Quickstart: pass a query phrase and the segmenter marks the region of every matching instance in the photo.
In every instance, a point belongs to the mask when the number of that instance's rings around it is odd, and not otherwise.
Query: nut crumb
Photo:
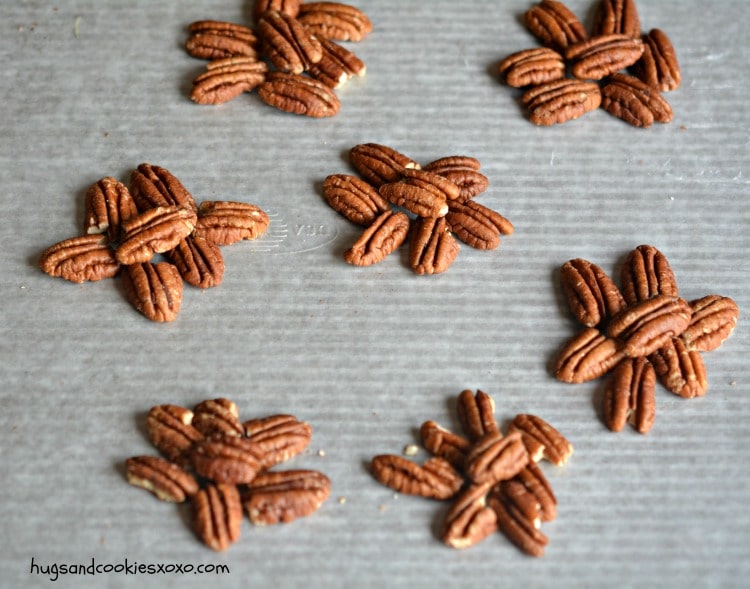
[[[340,496],[337,501],[338,501],[338,503],[342,505],[346,503],[347,499],[345,496]]]
[[[326,455],[326,454],[325,450],[321,449],[319,449],[317,453],[318,456],[321,457],[325,457]]]
[[[407,456],[414,456],[418,454],[419,450],[418,446],[415,444],[407,444],[403,449],[403,454]]]

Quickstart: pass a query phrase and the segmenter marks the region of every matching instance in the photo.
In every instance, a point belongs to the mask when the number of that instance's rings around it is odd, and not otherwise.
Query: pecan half
[[[231,400],[224,398],[206,399],[194,407],[192,425],[206,437],[215,435],[244,437],[244,429],[239,419],[239,413],[236,404]]]
[[[641,26],[635,0],[600,0],[597,10],[593,31],[594,36],[598,36],[616,33],[636,38],[641,37]]]
[[[253,441],[261,451],[261,457],[260,461],[263,468],[268,468],[290,459],[300,453],[310,444],[312,429],[309,423],[299,420],[291,415],[280,414],[257,419],[248,420],[243,424],[245,435]]]
[[[448,212],[447,195],[447,189],[456,194],[459,188],[441,176],[422,170],[410,170],[404,169],[401,181],[384,184],[379,188],[380,194],[391,203],[404,208],[420,217],[442,217]]]
[[[466,455],[470,448],[470,441],[459,435],[453,433],[443,428],[434,421],[430,420],[423,423],[420,428],[420,435],[424,448],[435,456],[445,459],[456,469],[463,469],[465,461]]]
[[[198,211],[198,217],[195,227],[194,236],[199,237],[219,246],[228,245],[243,240],[254,240],[261,236],[267,229],[270,223],[268,215],[261,209],[253,204],[228,201],[202,201]]]
[[[516,431],[504,436],[499,432],[491,433],[476,441],[466,457],[466,476],[475,483],[485,483],[494,484],[500,481],[510,479],[523,469],[529,461],[529,456],[522,439],[521,433]]]
[[[130,191],[139,211],[143,212],[152,208],[166,206],[179,206],[196,212],[198,207],[193,197],[180,180],[165,168],[147,163],[142,163],[131,173],[130,182]]]
[[[198,218],[193,210],[176,206],[164,206],[149,209],[138,215],[125,220],[122,224],[122,239],[115,253],[117,260],[124,265],[129,265],[148,262],[158,253],[164,253],[176,247],[180,241],[192,233]]]
[[[474,394],[471,390],[467,389],[460,393],[457,399],[457,415],[464,431],[470,441],[474,442],[487,435],[499,433],[499,429],[494,416],[495,404],[491,396],[479,389]]]
[[[570,45],[587,39],[586,31],[579,19],[561,2],[550,0],[543,0],[524,13],[524,21],[529,31],[545,45],[554,49],[563,50]]]
[[[289,470],[281,472],[267,472],[259,474],[247,487],[243,495],[243,504],[252,523],[256,525],[270,525],[290,522],[297,518],[307,516],[315,512],[330,495],[330,481],[323,473],[312,470]]]
[[[681,84],[681,71],[673,45],[665,33],[659,29],[652,29],[648,34],[643,36],[644,51],[639,61],[634,64],[631,69],[633,74],[647,84],[663,92],[674,90]]]
[[[165,254],[176,267],[185,282],[199,288],[209,288],[217,286],[222,282],[225,267],[223,257],[219,247],[203,238],[191,236],[185,238],[173,249]]]
[[[537,462],[543,458],[558,466],[565,464],[573,452],[573,446],[557,429],[538,416],[530,414],[518,414],[509,426],[509,431],[517,431],[521,434],[523,442],[529,455],[530,460]]]
[[[251,482],[261,469],[262,450],[259,445],[249,439],[232,436],[225,436],[218,438],[205,438],[195,443],[190,450],[190,462],[195,471],[201,476],[220,484],[242,484]]]
[[[235,485],[221,484],[210,484],[193,495],[192,499],[193,515],[193,524],[195,532],[202,542],[215,551],[223,551],[240,538],[242,515],[242,506],[238,489]]]
[[[521,98],[521,103],[529,110],[529,120],[534,124],[541,126],[547,126],[564,123],[578,118],[590,111],[597,109],[601,102],[601,95],[599,87],[596,83],[567,79],[561,79],[533,87],[525,92]]]
[[[690,324],[680,336],[688,350],[707,352],[718,348],[731,334],[737,323],[739,315],[739,309],[735,301],[728,297],[717,295],[710,295],[689,302],[692,313]]]
[[[489,184],[488,178],[479,172],[481,165],[478,159],[468,156],[447,156],[429,163],[422,169],[432,172],[449,180],[459,188],[458,196],[450,199],[460,202],[464,202],[485,191]]]
[[[409,262],[413,271],[420,275],[441,273],[447,270],[457,257],[459,250],[459,245],[454,238],[444,217],[436,218],[420,218],[413,223],[410,239],[410,251]]]
[[[110,177],[105,177],[93,184],[87,191],[85,196],[84,233],[89,234],[105,233],[110,242],[116,241],[120,234],[120,223],[138,213],[135,202],[126,186],[114,178]]]
[[[77,283],[88,281],[97,281],[115,276],[120,268],[120,264],[116,257],[114,250],[108,245],[106,236],[98,233],[66,239],[51,246],[42,253],[39,260],[39,268],[49,275]]]
[[[542,508],[540,503],[534,495],[519,481],[515,478],[502,481],[492,490],[492,494],[498,494],[500,499],[506,504],[511,506],[516,510],[537,529],[540,528],[542,520]]]
[[[326,177],[323,184],[323,195],[330,206],[351,221],[360,225],[368,226],[382,213],[390,209],[390,205],[371,184],[355,176],[344,174],[334,174]]]
[[[537,527],[537,520],[546,521],[551,521],[555,519],[557,511],[557,501],[551,486],[541,469],[535,462],[531,461],[516,476],[507,481],[503,481],[492,491],[501,493],[506,501],[513,503],[521,510],[522,503],[529,518]],[[522,493],[518,485],[522,485],[528,495]],[[533,502],[537,505],[529,505]]]
[[[150,320],[157,322],[169,322],[174,320],[178,315],[182,300],[183,282],[178,270],[175,266],[167,262],[161,262],[154,264],[150,262],[126,265],[122,277],[126,297],[136,310]]]
[[[349,152],[349,161],[362,176],[366,180],[377,188],[384,184],[399,181],[405,169],[420,169],[420,164],[403,154],[388,146],[372,143],[355,145]]]
[[[452,467],[448,461],[438,457],[431,458],[421,466],[398,455],[377,455],[371,461],[371,471],[375,479],[382,484],[398,492],[430,498],[439,499],[449,499],[455,496],[460,490],[463,484],[463,477]]]
[[[146,490],[155,495],[158,499],[169,502],[181,503],[199,491],[199,485],[192,475],[173,462],[155,456],[136,456],[127,459],[125,464],[126,468],[126,477],[129,484]]]
[[[255,0],[252,15],[255,22],[259,21],[263,13],[268,10],[281,12],[293,18],[297,17],[299,13],[301,2],[301,0]]]
[[[191,98],[194,102],[204,105],[216,105],[225,103],[245,92],[250,92],[262,83],[265,79],[268,68],[264,61],[260,61],[255,57],[231,57],[212,61],[206,67],[206,71],[194,78]]]
[[[573,76],[581,80],[600,80],[634,64],[639,60],[644,50],[644,45],[640,38],[635,38],[620,34],[610,34],[595,37],[570,46],[565,50],[565,58],[569,62]]]
[[[372,30],[372,23],[365,13],[353,6],[336,2],[305,2],[301,4],[298,19],[302,23],[315,35],[320,38],[327,38],[332,40],[358,42],[365,38]]]
[[[351,247],[344,252],[344,259],[347,263],[359,266],[368,266],[378,263],[395,250],[406,240],[409,230],[410,221],[406,213],[388,210],[384,212],[368,227]]]
[[[665,123],[671,122],[673,118],[673,112],[670,105],[663,97],[656,88],[648,85],[635,77],[619,73],[612,75],[601,89],[602,98],[601,107],[614,116],[634,126],[646,128],[651,126],[654,122]]]
[[[706,369],[700,352],[688,350],[681,338],[672,338],[649,357],[662,384],[671,392],[683,398],[691,398],[704,396],[708,387]]]
[[[471,247],[478,249],[489,250],[496,249],[501,244],[501,235],[511,235],[514,230],[512,223],[506,218],[497,212],[472,200],[462,203],[455,201],[449,203],[449,210],[445,217],[452,233],[459,239]]]
[[[254,30],[243,25],[223,21],[209,20],[204,20],[191,23],[188,28],[189,35],[186,41],[186,50],[188,54],[196,58],[213,60],[240,56],[257,57],[258,53],[259,40]]]
[[[656,374],[653,366],[647,358],[627,358],[620,362],[612,373],[605,389],[603,399],[604,422],[611,431],[618,432],[622,430],[626,423],[630,423],[640,434],[647,434],[651,429],[655,419],[655,396]]]
[[[265,82],[258,87],[258,96],[267,104],[285,112],[317,118],[334,116],[340,110],[340,102],[333,90],[320,81],[302,75],[280,72],[270,72],[267,77]]]
[[[363,77],[366,73],[366,65],[355,54],[342,46],[326,38],[319,38],[323,53],[321,59],[309,67],[308,74],[312,77],[335,89],[341,86],[353,76]]]
[[[504,59],[498,66],[498,71],[504,78],[506,84],[512,87],[519,88],[532,85],[538,85],[564,78],[566,71],[565,61],[560,53],[548,47],[542,48],[533,48],[515,52]]]
[[[311,65],[322,59],[323,51],[319,41],[295,18],[277,11],[265,11],[257,25],[257,31],[261,41],[261,52],[279,70],[286,73],[301,74],[309,69]]]
[[[448,512],[445,519],[445,528],[442,539],[445,544],[457,549],[462,549],[470,547],[480,542],[497,530],[497,518],[495,512],[486,505],[486,496],[490,485],[484,484],[482,485],[471,485],[457,498]]]
[[[541,557],[548,542],[548,537],[535,527],[534,522],[526,517],[523,511],[519,509],[511,502],[505,499],[500,493],[489,493],[487,503],[495,512],[497,517],[498,529],[514,544],[525,553],[531,556]]]
[[[151,407],[146,417],[146,429],[150,441],[160,452],[170,460],[181,465],[186,464],[186,454],[195,442],[199,441],[203,436],[197,429],[192,426],[193,412],[188,409],[179,406],[168,404]]]
[[[675,275],[665,255],[653,246],[644,244],[639,246],[630,252],[621,269],[621,279],[622,293],[625,300],[629,305],[634,305],[658,295],[678,296],[678,289]]]
[[[573,383],[578,384],[598,378],[608,372],[624,358],[623,345],[619,340],[607,337],[595,328],[586,328],[568,341],[558,355],[555,366],[555,375],[557,379],[567,383]]]
[[[585,326],[594,327],[621,311],[625,306],[625,301],[617,286],[600,267],[584,259],[579,258],[567,261],[561,268],[561,285],[569,304],[571,311],[576,319]]]

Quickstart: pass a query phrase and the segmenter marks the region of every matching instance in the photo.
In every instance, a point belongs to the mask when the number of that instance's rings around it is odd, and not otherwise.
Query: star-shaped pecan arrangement
[[[129,483],[152,492],[159,499],[174,503],[190,502],[194,530],[199,539],[212,550],[223,551],[240,538],[244,510],[253,524],[262,526],[289,522],[314,513],[330,495],[330,481],[321,471],[305,469],[275,470],[273,468],[301,453],[310,443],[312,427],[291,415],[281,414],[241,422],[237,405],[226,397],[202,401],[193,410],[169,404],[152,407],[146,418],[147,437],[163,456],[134,456],[126,460],[126,476]]]
[[[568,261],[561,267],[561,284],[573,315],[585,328],[564,345],[557,358],[555,368],[556,378],[567,383],[583,383],[612,372],[605,389],[603,413],[607,428],[620,432],[628,422],[643,435],[652,429],[655,417],[655,387],[657,379],[671,392],[684,398],[693,398],[705,395],[708,385],[702,354],[716,349],[727,339],[735,327],[739,316],[738,305],[729,297],[713,294],[689,302],[680,297],[674,273],[666,257],[655,246],[641,245],[630,252],[621,270],[621,290],[599,266],[580,258]]]
[[[530,121],[536,125],[547,126],[573,120],[598,107],[636,127],[650,127],[654,122],[667,123],[673,120],[673,110],[661,93],[676,89],[682,80],[673,44],[662,30],[655,28],[643,34],[635,0],[599,0],[591,36],[575,15],[561,2],[554,0],[542,0],[524,13],[524,21],[527,28],[545,47],[521,50],[505,58],[498,66],[498,71],[509,86],[525,89],[520,101],[528,111]]]
[[[557,502],[551,486],[537,462],[543,458],[558,466],[563,465],[573,453],[573,446],[560,432],[538,416],[527,414],[516,415],[504,436],[495,420],[493,399],[483,391],[464,390],[457,398],[457,415],[465,435],[454,434],[432,421],[425,421],[420,428],[422,445],[434,456],[421,465],[400,455],[383,454],[375,456],[371,462],[371,471],[376,480],[398,492],[433,499],[454,501],[445,518],[442,540],[448,546],[459,549],[471,547],[499,530],[524,553],[538,557],[543,555],[548,538],[540,529],[541,523],[553,520],[557,512]]]
[[[184,282],[202,289],[218,286],[222,282],[225,266],[220,247],[244,240],[256,239],[266,231],[269,221],[268,215],[254,204],[228,201],[204,201],[199,204],[175,176],[163,167],[143,163],[130,176],[130,189],[114,177],[105,177],[93,184],[86,192],[83,229],[82,235],[64,240],[46,249],[40,257],[39,266],[47,274],[74,282],[97,281],[121,274],[127,299],[144,316],[155,322],[169,322],[177,318],[181,305]],[[161,254],[165,258],[160,261],[156,258]]]

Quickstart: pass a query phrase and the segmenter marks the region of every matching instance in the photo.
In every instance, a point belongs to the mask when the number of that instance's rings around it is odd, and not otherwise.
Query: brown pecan
[[[390,210],[384,212],[369,226],[349,249],[344,252],[344,259],[347,263],[359,266],[368,266],[378,263],[395,250],[405,241],[408,235],[410,222],[409,217],[403,212],[394,212]]]
[[[445,529],[443,533],[443,542],[452,547],[458,549],[468,548],[480,542],[497,530],[497,520],[495,512],[486,505],[486,496],[490,485],[484,484],[482,485],[471,485],[457,498],[448,512],[445,519]]]
[[[115,276],[120,268],[120,264],[115,255],[114,251],[108,246],[106,236],[99,234],[91,234],[82,236],[66,239],[51,246],[42,253],[39,260],[39,268],[50,276],[58,277],[77,283],[88,281],[97,281]]]
[[[636,38],[641,36],[641,26],[635,0],[600,0],[597,10],[593,32],[594,36],[598,36],[616,33],[625,35]]]
[[[518,431],[521,435],[524,444],[531,460],[536,462],[543,458],[558,466],[563,465],[573,453],[573,446],[557,429],[538,416],[530,414],[518,414],[509,426],[509,431]]]
[[[456,469],[463,469],[465,461],[466,455],[470,448],[470,442],[465,438],[459,435],[453,433],[443,428],[434,421],[430,420],[423,423],[420,429],[420,434],[423,446],[428,451],[434,455],[446,460]]]
[[[126,186],[114,178],[110,177],[105,177],[93,184],[87,191],[85,196],[84,233],[89,234],[105,233],[110,241],[115,241],[119,238],[121,222],[137,214],[137,210],[135,202]]]
[[[192,499],[193,515],[193,525],[196,533],[203,543],[215,551],[225,551],[230,544],[238,540],[240,536],[242,519],[242,505],[237,487],[233,485],[223,484],[210,484],[193,495]]]
[[[601,102],[601,95],[599,87],[596,83],[567,79],[561,79],[533,87],[525,92],[521,98],[521,103],[529,110],[529,119],[534,125],[547,126],[564,123],[578,118],[590,111],[597,109]]]
[[[122,224],[122,239],[115,253],[117,260],[121,263],[127,265],[149,262],[156,253],[164,253],[176,247],[180,241],[189,235],[194,229],[197,219],[196,213],[192,210],[176,206],[164,206],[150,209],[126,220]]]
[[[220,246],[227,245],[243,240],[253,240],[261,236],[268,228],[270,221],[268,215],[261,209],[255,205],[247,203],[228,201],[203,201],[199,207],[194,236],[203,238],[212,243]]]
[[[625,300],[630,306],[647,300],[657,295],[678,296],[678,288],[674,273],[666,257],[654,246],[644,244],[639,246],[630,252],[622,267],[621,274],[622,293]]]
[[[585,40],[587,36],[585,29],[577,17],[561,2],[550,0],[543,0],[524,13],[524,21],[529,31],[545,45],[554,49],[563,50],[570,45]]]
[[[717,295],[709,295],[690,302],[692,314],[690,324],[682,334],[681,338],[688,350],[705,352],[715,350],[730,336],[736,325],[739,315],[739,309],[735,301],[728,297]]]
[[[560,273],[562,289],[565,294],[574,317],[585,326],[595,327],[608,318],[612,317],[624,308],[625,301],[617,286],[600,267],[584,259],[578,258],[564,263]]]
[[[688,327],[692,314],[689,304],[684,299],[668,295],[658,295],[645,301],[626,308],[613,318],[608,327],[608,336],[614,338],[618,338],[624,342],[623,353],[629,357],[647,356],[657,350],[665,344],[673,337],[677,337]]]
[[[321,59],[316,63],[310,66],[308,74],[314,78],[335,89],[340,87],[353,76],[363,77],[366,73],[366,65],[354,53],[333,41],[325,38],[319,38],[323,53]]]
[[[533,521],[527,518],[523,511],[514,504],[498,493],[489,493],[487,503],[495,512],[497,517],[498,529],[514,544],[526,554],[537,557],[541,557],[548,542],[548,537],[536,528]]]
[[[217,438],[205,438],[193,444],[190,453],[190,462],[196,473],[217,483],[224,484],[237,484],[250,483],[261,469],[262,449],[257,443],[248,439],[232,436],[224,436]]]
[[[451,231],[459,239],[471,247],[478,249],[490,250],[495,249],[501,244],[501,235],[511,235],[514,230],[512,223],[506,218],[497,212],[472,200],[462,203],[455,201],[449,203],[449,208],[446,218]]]
[[[413,271],[419,275],[440,273],[446,271],[454,261],[459,251],[459,245],[450,232],[450,229],[444,217],[436,218],[420,218],[413,223],[410,239],[410,265]]]
[[[510,479],[523,469],[529,461],[529,456],[524,445],[520,432],[510,432],[507,436],[503,436],[499,431],[487,435],[476,441],[467,455],[466,460],[466,474],[473,483],[487,483],[494,484],[500,481]]]
[[[404,179],[403,181],[395,182],[382,185],[379,190],[381,196],[393,204],[404,208],[418,216],[425,217],[442,217],[448,212],[448,206],[445,194],[436,185],[421,179],[412,181]],[[425,174],[429,174],[446,182],[442,177],[419,170],[411,170]]]
[[[298,18],[311,32],[319,38],[326,38],[334,40],[358,42],[365,38],[372,30],[372,24],[370,20],[361,10],[356,7],[336,2],[303,2],[300,7]]]
[[[146,429],[150,442],[168,459],[181,465],[186,464],[185,458],[187,453],[194,443],[203,438],[202,434],[192,426],[193,412],[188,409],[179,406],[168,404],[151,407],[146,417]]]
[[[504,78],[506,84],[512,87],[519,88],[526,86],[537,85],[565,78],[566,66],[563,57],[560,53],[548,47],[542,48],[533,48],[515,52],[504,59],[498,66],[498,71]]]
[[[243,495],[244,506],[252,523],[256,525],[270,525],[290,522],[297,518],[307,516],[315,512],[330,495],[330,481],[323,473],[312,470],[289,470],[280,472],[265,472],[258,475],[247,487]]]
[[[292,415],[279,414],[247,421],[243,424],[245,435],[257,445],[261,452],[261,457],[260,461],[263,468],[268,468],[290,459],[304,450],[310,443],[312,432],[311,426],[306,422],[300,421]]]
[[[206,437],[215,435],[244,437],[244,428],[239,419],[239,413],[236,404],[231,400],[224,398],[217,398],[203,401],[194,407],[193,414],[192,425]]]
[[[382,213],[390,209],[390,205],[371,184],[355,176],[344,174],[335,174],[327,176],[323,184],[323,195],[330,206],[351,221],[360,225],[368,226]]]
[[[499,433],[499,429],[494,416],[495,405],[492,397],[483,391],[478,389],[475,394],[471,390],[467,389],[460,393],[457,399],[457,414],[463,430],[472,443],[489,434]]]
[[[127,481],[131,485],[145,489],[163,501],[180,503],[197,493],[200,487],[192,475],[173,462],[155,456],[136,456],[127,459],[125,464]]]
[[[654,122],[667,123],[673,119],[673,112],[670,105],[663,97],[656,88],[648,85],[635,77],[619,73],[612,75],[601,89],[602,98],[601,107],[614,116],[634,126],[646,128],[651,126]]]
[[[188,236],[182,240],[175,248],[165,254],[175,266],[186,283],[199,288],[207,288],[218,286],[222,280],[225,267],[223,257],[218,246],[200,237]]]
[[[691,398],[704,396],[708,387],[706,369],[700,352],[688,350],[681,338],[672,338],[649,357],[662,384],[671,392],[683,398]]]
[[[655,394],[656,374],[653,366],[647,358],[627,358],[620,362],[612,373],[605,389],[603,399],[604,422],[611,431],[618,432],[622,430],[626,423],[630,423],[640,434],[647,434],[651,429],[655,419]]]
[[[592,380],[604,375],[620,362],[624,356],[622,342],[613,338],[608,338],[595,328],[586,328],[568,341],[558,355],[555,367],[556,378],[564,382],[578,384]]]
[[[192,195],[174,175],[163,167],[142,162],[132,173],[130,179],[130,191],[139,211],[143,212],[154,207],[169,206],[179,206],[196,212],[198,207]]]
[[[516,505],[517,508],[526,514],[528,519],[538,528],[539,521],[551,521],[555,519],[557,511],[557,501],[551,486],[539,466],[531,460],[524,469],[511,479],[501,482],[493,489],[493,493],[498,492],[502,495],[505,501]]]
[[[542,517],[541,505],[535,496],[519,481],[514,478],[500,482],[492,492],[499,493],[501,498],[506,504],[511,505],[519,512],[523,515],[524,519],[530,521],[534,527],[538,529],[541,525]]]
[[[319,41],[295,18],[277,11],[265,11],[262,16],[256,29],[261,40],[261,52],[279,71],[296,74],[301,74],[309,69],[311,65],[322,59],[323,51]]]
[[[372,459],[371,470],[375,479],[382,484],[402,493],[437,499],[449,499],[455,496],[460,490],[463,484],[463,477],[452,467],[448,461],[438,457],[431,458],[421,466],[398,455],[377,455]]]
[[[285,112],[317,118],[334,116],[340,110],[340,102],[333,90],[320,81],[302,75],[280,72],[270,72],[267,77],[265,82],[258,87],[258,96],[267,104]]]
[[[570,46],[565,50],[565,58],[569,62],[573,76],[581,80],[600,80],[634,64],[639,60],[644,50],[644,45],[640,38],[635,38],[620,34],[610,34],[595,37]]]
[[[479,172],[481,165],[478,159],[468,156],[447,156],[429,163],[423,169],[441,176],[449,180],[459,188],[458,196],[450,200],[463,202],[485,191],[489,184],[488,178]]]
[[[403,154],[387,146],[373,143],[357,144],[350,150],[349,155],[350,162],[362,177],[377,188],[384,184],[399,181],[402,176],[404,169],[420,169],[420,164]]]
[[[186,41],[186,50],[189,55],[201,59],[207,59],[211,60],[242,56],[251,57],[257,57],[258,53],[259,40],[254,30],[243,25],[223,21],[207,20],[192,22],[188,28],[189,35]]]
[[[122,275],[123,283],[126,296],[135,309],[149,319],[156,322],[169,322],[174,320],[178,315],[182,300],[183,282],[178,270],[175,266],[167,262],[161,262],[154,264],[150,262],[127,265]]]
[[[268,10],[281,12],[293,18],[297,17],[299,13],[301,2],[301,0],[255,0],[252,15],[255,22],[259,21],[263,13]]]
[[[231,57],[212,61],[206,66],[206,71],[194,78],[191,98],[194,102],[204,105],[217,105],[230,101],[245,92],[250,92],[264,81],[268,68],[266,64],[255,57]]]
[[[634,75],[647,84],[663,92],[670,91],[678,88],[681,82],[681,72],[674,48],[671,42],[665,33],[659,29],[652,29],[648,34],[643,36],[644,51],[639,61],[634,64],[631,69]]]

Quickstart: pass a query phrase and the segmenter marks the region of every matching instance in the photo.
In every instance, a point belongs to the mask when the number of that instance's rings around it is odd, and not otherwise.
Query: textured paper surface
[[[3,208],[0,218],[1,338],[0,586],[50,586],[49,575],[34,573],[35,565],[145,563],[228,564],[229,574],[60,576],[53,586],[380,587],[740,587],[750,572],[748,338],[750,251],[748,193],[748,3],[638,0],[643,29],[662,28],[674,43],[683,71],[683,86],[666,96],[675,111],[674,122],[639,131],[601,111],[556,128],[536,128],[526,120],[515,91],[499,83],[493,68],[509,53],[537,45],[520,21],[530,2],[360,0],[375,29],[363,43],[349,46],[367,65],[367,76],[340,89],[341,113],[330,120],[311,120],[275,111],[250,94],[220,107],[199,107],[188,100],[191,80],[204,66],[183,51],[186,24],[202,18],[249,22],[250,2],[10,2],[0,7],[0,168]],[[686,401],[658,388],[656,424],[649,435],[607,432],[600,418],[601,382],[572,386],[555,381],[549,369],[558,347],[577,330],[564,305],[556,274],[563,262],[578,256],[595,262],[615,277],[629,250],[648,242],[668,256],[685,299],[716,293],[734,297],[743,313],[736,331],[721,349],[705,356],[710,386],[705,398]],[[155,403],[186,405],[219,395],[235,399],[244,418],[288,411],[313,424],[312,445],[289,465],[322,470],[333,480],[331,497],[315,515],[282,527],[256,528],[244,521],[241,540],[223,554],[215,554],[195,540],[184,512],[126,484],[122,465],[127,456],[153,452],[144,435],[143,415]],[[169,325],[151,324],[129,307],[118,280],[77,286],[42,274],[36,263],[45,247],[81,231],[84,190],[103,175],[124,180],[141,161],[164,165],[199,199],[230,199],[256,203],[272,215],[271,229],[260,241],[226,247],[224,284],[207,292],[186,287],[179,319]],[[375,453],[400,453],[427,418],[454,428],[453,399],[465,387],[493,394],[501,423],[521,412],[540,414],[573,441],[576,453],[565,467],[543,466],[558,498],[558,518],[543,527],[551,541],[542,560],[525,557],[497,533],[469,551],[453,551],[438,540],[446,504],[397,496],[371,479],[366,466]],[[403,251],[375,267],[359,269],[344,264],[342,254],[360,232],[321,201],[320,185],[327,174],[353,172],[346,160],[347,149],[360,142],[385,143],[424,163],[453,153],[478,157],[491,185],[480,201],[509,217],[517,230],[494,252],[463,248],[449,273],[432,277],[414,276]],[[567,5],[590,24],[594,2],[570,0]]]

